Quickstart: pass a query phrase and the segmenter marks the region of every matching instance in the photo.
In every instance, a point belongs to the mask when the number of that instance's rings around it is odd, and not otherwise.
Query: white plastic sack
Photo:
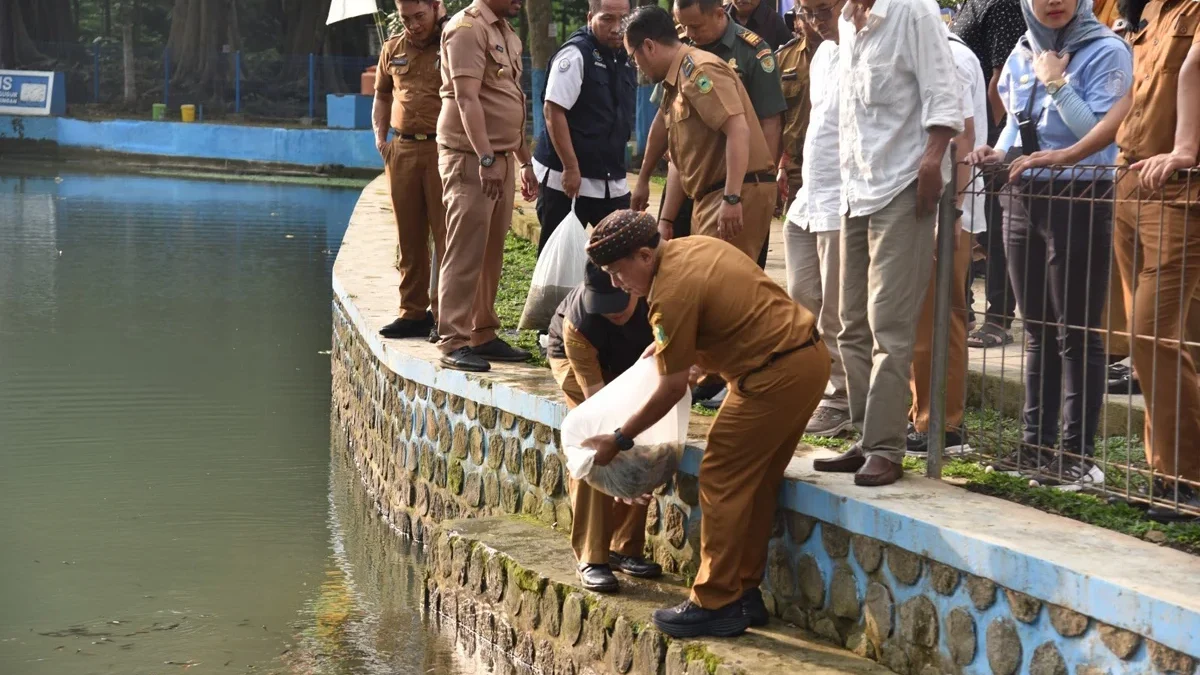
[[[573,200],[572,210],[559,224],[548,240],[535,266],[529,291],[518,328],[525,330],[547,330],[556,310],[563,299],[576,287],[584,281],[588,235],[581,222],[575,214]]]
[[[649,493],[667,481],[676,472],[686,439],[690,416],[691,400],[690,392],[666,415],[634,440],[634,448],[620,453],[606,466],[594,466],[595,450],[582,447],[582,442],[590,437],[613,432],[646,402],[657,387],[659,378],[654,358],[641,359],[624,373],[568,414],[562,424],[561,436],[569,472],[572,478],[584,480],[604,493],[617,498],[633,499]]]

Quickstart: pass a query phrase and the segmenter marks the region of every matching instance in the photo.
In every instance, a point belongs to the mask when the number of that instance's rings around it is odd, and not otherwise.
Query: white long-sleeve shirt
[[[825,41],[819,45],[810,62],[809,75],[809,89],[811,108],[809,124],[803,145],[802,184],[786,216],[788,224],[813,233],[840,230],[841,172],[838,152],[839,118],[839,52],[837,43]]]
[[[950,44],[957,71],[957,79],[961,94],[963,118],[974,120],[974,137],[969,151],[987,144],[987,98],[983,72],[977,57],[964,43],[952,38]],[[963,230],[973,234],[985,231],[987,227],[985,216],[985,185],[980,172],[974,170],[971,184],[967,186],[958,186],[959,191],[965,191],[961,224]]]
[[[963,128],[962,107],[954,64],[940,12],[933,0],[877,0],[871,9],[863,31],[858,31],[852,20],[853,3],[848,3],[839,20],[841,87],[840,124],[840,148],[842,187],[841,212],[855,218],[880,211],[917,179],[920,159],[925,149],[930,127],[947,127],[959,133]],[[948,153],[943,162],[943,181],[949,182],[951,165]]]

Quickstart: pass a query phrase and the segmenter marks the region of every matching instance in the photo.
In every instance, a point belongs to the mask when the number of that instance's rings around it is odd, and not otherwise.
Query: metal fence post
[[[234,56],[235,70],[235,114],[240,114],[241,110],[241,54],[240,50],[235,52]]]
[[[94,76],[93,99],[93,103],[99,103],[100,97],[101,53],[102,43],[96,42],[93,49],[94,63]]]
[[[164,48],[164,104],[168,109],[170,104],[169,97],[170,62],[170,55],[169,48]]]
[[[315,120],[315,54],[309,53],[308,75],[309,99],[308,116],[310,120]]]
[[[930,411],[926,476],[940,479],[945,441],[946,391],[951,298],[954,258],[958,230],[956,146],[952,141],[949,150],[952,161],[951,177],[939,203],[937,223],[937,243],[935,301],[932,342],[932,360],[930,378]],[[956,292],[963,293],[964,289],[958,288]]]

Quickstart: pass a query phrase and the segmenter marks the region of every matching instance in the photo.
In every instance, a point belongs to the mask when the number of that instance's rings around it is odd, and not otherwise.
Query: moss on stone
[[[536,571],[529,570],[523,567],[507,555],[500,554],[500,559],[506,570],[509,585],[514,586],[524,591],[530,591],[538,593],[542,591],[545,581]]]
[[[447,487],[453,494],[458,495],[462,494],[465,474],[462,462],[456,459],[451,462],[448,470],[447,483]]]
[[[683,652],[686,662],[697,661],[703,661],[706,670],[709,675],[715,675],[718,668],[722,663],[721,659],[710,652],[705,644],[691,643],[683,646]]]

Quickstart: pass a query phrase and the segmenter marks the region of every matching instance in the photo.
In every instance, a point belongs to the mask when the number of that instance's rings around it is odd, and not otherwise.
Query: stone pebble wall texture
[[[984,675],[1095,675],[1125,673],[1196,673],[1196,659],[1144,638],[896,547],[781,508],[777,514],[763,590],[769,610],[780,619],[906,675],[965,673]],[[557,430],[399,377],[379,364],[340,306],[335,302],[332,358],[334,434],[350,454],[382,514],[404,535],[429,545],[439,523],[450,518],[522,514],[562,530],[570,528],[571,512]],[[570,600],[570,619],[554,619],[546,642],[552,654],[564,620],[574,627],[577,606],[595,604],[556,586],[551,594],[544,579],[518,592],[479,595],[474,586],[479,574],[467,563],[454,575],[431,576],[428,602],[433,615],[451,617],[518,664],[537,665],[538,610],[524,608],[545,605],[550,616],[559,617]],[[682,473],[658,491],[648,512],[647,550],[667,571],[691,579],[697,571],[700,515],[697,477]],[[617,667],[600,670],[626,673],[625,645],[639,643],[641,625],[602,613],[593,621],[584,607],[580,621],[595,624],[586,643],[597,663],[604,660],[610,640],[620,646]],[[467,554],[477,550],[487,560],[508,560],[501,554],[459,539]],[[431,547],[439,564],[463,560],[452,547],[449,558]]]

